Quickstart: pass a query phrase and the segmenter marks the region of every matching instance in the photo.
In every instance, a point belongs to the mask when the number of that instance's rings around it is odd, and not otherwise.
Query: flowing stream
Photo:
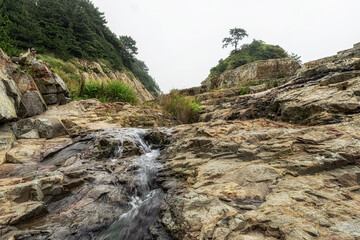
[[[114,157],[111,161],[115,161],[119,160],[123,153],[124,149],[124,141],[131,141],[137,145],[143,154],[135,158],[131,168],[132,176],[130,185],[134,186],[131,190],[130,194],[131,198],[129,202],[131,209],[125,213],[119,216],[118,220],[114,223],[100,236],[99,240],[141,240],[152,239],[149,229],[155,222],[158,216],[160,207],[164,194],[160,187],[156,183],[156,175],[161,165],[157,160],[160,155],[160,151],[156,149],[152,149],[144,140],[144,136],[147,130],[135,129],[123,129],[116,132],[116,137],[120,137],[116,139],[122,142],[121,147],[118,148]]]

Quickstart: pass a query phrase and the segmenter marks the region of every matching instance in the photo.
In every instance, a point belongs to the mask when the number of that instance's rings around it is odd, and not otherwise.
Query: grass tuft
[[[84,84],[80,98],[85,99],[95,98],[102,102],[127,102],[134,105],[138,103],[138,98],[131,86],[119,81],[110,81],[107,83],[101,83],[93,81]]]
[[[167,95],[162,97],[160,101],[160,105],[162,105],[165,111],[169,112],[170,113],[175,116],[178,120],[185,124],[198,122],[199,118],[200,111],[202,110],[200,103],[193,97],[187,96],[182,96],[176,91],[172,91],[171,93]]]

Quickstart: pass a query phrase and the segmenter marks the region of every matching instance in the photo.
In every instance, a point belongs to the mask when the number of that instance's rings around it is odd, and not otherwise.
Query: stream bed
[[[161,167],[161,164],[157,161],[160,155],[160,150],[152,148],[144,139],[147,130],[135,129],[118,130],[119,141],[122,141],[121,145],[117,149],[114,156],[109,160],[115,162],[120,161],[124,150],[125,141],[131,141],[135,143],[142,153],[133,160],[133,164],[130,165],[127,171],[131,172],[132,177],[130,179],[127,184],[131,186],[128,191],[129,197],[128,202],[130,209],[126,212],[119,216],[118,220],[111,225],[108,229],[104,231],[98,239],[103,240],[119,240],[126,239],[139,240],[152,239],[150,228],[156,223],[159,213],[161,204],[163,203],[164,193],[160,187],[156,182],[156,175]]]

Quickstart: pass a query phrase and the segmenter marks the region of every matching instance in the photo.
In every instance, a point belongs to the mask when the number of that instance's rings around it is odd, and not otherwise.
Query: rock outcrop
[[[168,149],[167,167],[171,170],[162,175],[175,178],[174,182],[168,181],[163,184],[164,189],[179,184],[169,192],[166,200],[168,207],[163,213],[162,222],[176,239],[357,239],[360,235],[359,227],[360,171],[359,130],[359,120],[348,122],[340,126],[332,125],[313,127],[300,127],[268,120],[259,119],[243,121],[217,121],[210,123],[200,123],[189,126],[184,125],[175,127],[176,139]]]
[[[280,79],[289,77],[294,75],[298,69],[301,69],[301,65],[296,61],[290,58],[286,58],[284,59],[274,59],[258,61],[247,64],[239,67],[235,69],[226,71],[218,77],[206,79],[202,84],[208,91],[212,89],[223,88],[227,88],[234,87],[251,82],[252,83],[260,83],[266,81],[270,81],[276,79]]]
[[[283,79],[275,85],[261,85],[223,89],[193,95],[201,102],[203,109],[200,123],[189,125],[182,125],[173,128],[174,139],[167,151],[166,171],[161,174],[165,179],[162,187],[168,191],[161,221],[175,239],[338,239],[358,239],[360,235],[360,207],[360,154],[359,150],[360,120],[360,58],[355,57],[359,49],[355,48],[346,52],[342,52],[329,60],[298,71],[296,75]]]
[[[90,61],[86,60],[76,59],[76,62],[81,66],[82,66],[89,71],[81,73],[81,77],[83,82],[95,81],[96,82],[103,82],[105,83],[109,81],[120,81],[132,87],[137,95],[140,102],[145,102],[154,100],[154,97],[130,71],[125,71],[121,72],[116,70],[111,69],[105,66],[105,64]]]
[[[29,50],[26,54],[21,55],[18,60],[19,64],[14,64],[10,58],[0,49],[0,99],[1,103],[0,108],[0,122],[8,122],[20,118],[36,116],[41,114],[47,110],[48,105],[63,104],[69,102],[70,94],[64,82],[59,76],[52,72],[49,66],[42,62],[37,60],[35,53]]]

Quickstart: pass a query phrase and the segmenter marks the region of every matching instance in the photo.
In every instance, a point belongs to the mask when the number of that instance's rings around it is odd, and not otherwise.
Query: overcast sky
[[[175,88],[179,89],[198,86],[207,76],[211,67],[215,66],[219,59],[227,57],[231,49],[222,49],[222,39],[227,36],[230,28],[238,27],[246,29],[250,37],[242,42],[248,43],[253,39],[263,40],[268,43],[282,46],[287,51],[296,53],[302,57],[303,62],[320,58],[335,54],[337,51],[351,48],[353,44],[360,41],[360,29],[359,22],[360,0],[243,0],[91,0],[105,15],[110,29],[118,35],[130,35],[136,40],[139,51],[138,58],[146,62],[151,73],[164,93]]]

